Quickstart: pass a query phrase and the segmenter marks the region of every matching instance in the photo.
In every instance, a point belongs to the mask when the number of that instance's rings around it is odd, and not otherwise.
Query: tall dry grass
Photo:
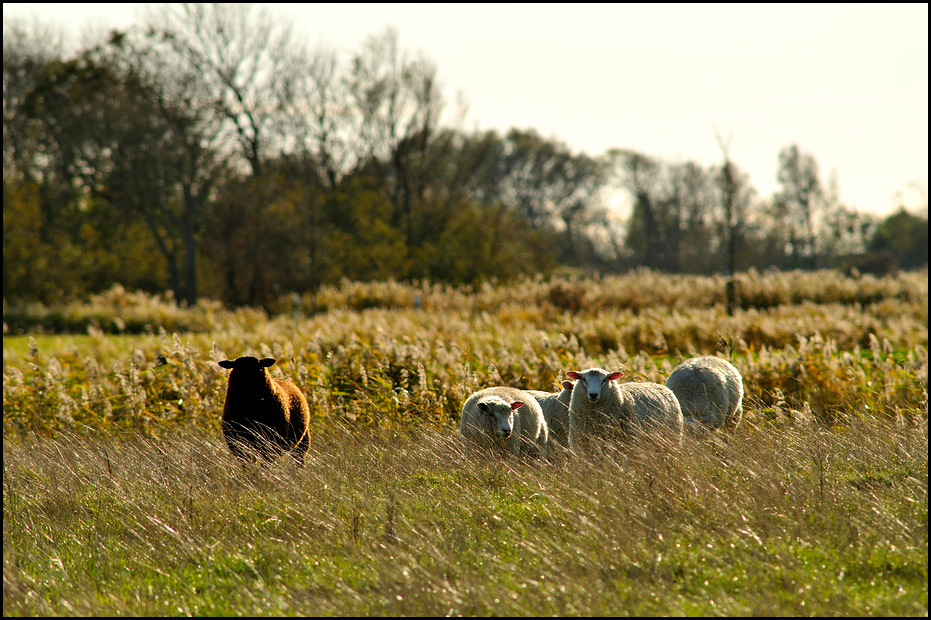
[[[609,449],[594,460],[553,463],[464,456],[454,433],[421,429],[405,435],[335,426],[316,436],[306,469],[283,459],[265,468],[235,463],[216,434],[200,431],[150,437],[101,434],[92,439],[61,432],[55,440],[4,441],[4,615],[167,614],[433,615],[748,614],[785,615],[870,614],[920,615],[927,612],[927,420],[915,428],[869,418],[835,431],[813,424],[747,425],[727,442],[686,439],[683,445],[646,442]]]
[[[574,312],[506,298],[512,287],[502,286],[445,310],[430,308],[336,309],[306,317],[237,315],[209,333],[169,334],[163,330],[150,335],[113,337],[98,332],[78,344],[46,340],[18,350],[4,346],[4,433],[123,428],[155,432],[177,424],[214,428],[225,391],[225,375],[215,362],[244,355],[278,358],[274,373],[294,381],[308,396],[318,424],[334,419],[361,425],[456,425],[462,400],[472,391],[496,382],[531,389],[553,390],[567,370],[596,366],[623,369],[628,380],[664,381],[674,364],[683,357],[719,352],[729,357],[743,374],[751,409],[771,417],[808,409],[827,424],[852,413],[889,412],[893,417],[927,411],[927,300],[886,300],[865,306],[836,304],[783,305],[763,311],[747,310],[728,317],[721,306],[676,311],[655,307],[637,313],[627,310]],[[663,291],[677,280],[669,276],[653,284]],[[482,309],[489,297],[504,297],[490,309]]]
[[[492,312],[515,306],[540,309],[547,319],[564,312],[581,316],[619,312],[637,315],[652,309],[661,312],[687,312],[725,307],[725,277],[717,276],[669,275],[643,269],[620,275],[588,277],[571,276],[525,277],[506,283],[490,281],[477,286],[463,285],[455,286],[423,281],[401,283],[392,281],[362,283],[345,280],[336,285],[324,285],[314,294],[301,294],[297,308],[304,316],[340,310],[361,311],[369,309]],[[206,332],[226,329],[237,324],[263,322],[270,316],[262,309],[239,308],[231,312],[215,301],[203,299],[192,309],[179,308],[170,292],[160,296],[128,291],[118,284],[100,294],[52,308],[34,303],[16,303],[3,299],[4,334],[77,333],[155,334],[160,329],[169,332]],[[928,270],[876,277],[870,275],[851,277],[832,270],[759,273],[754,269],[737,275],[740,308],[762,312],[782,306],[838,305],[860,308],[882,303],[928,304]],[[292,315],[295,308],[293,293],[287,293],[269,307],[270,315]]]

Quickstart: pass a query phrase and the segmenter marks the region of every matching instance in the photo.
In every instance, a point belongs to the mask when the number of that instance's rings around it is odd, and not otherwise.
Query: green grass
[[[464,455],[453,432],[419,431],[410,435],[342,430],[317,435],[305,470],[284,459],[267,467],[243,467],[233,461],[218,436],[201,431],[152,439],[129,435],[4,441],[4,615],[164,614],[485,615],[613,614],[922,615],[927,612],[927,426],[904,428],[868,419],[840,433],[793,426],[748,425],[727,443],[686,439],[683,445],[628,446],[589,462],[504,461]]]
[[[33,342],[39,351],[59,357],[76,359],[80,356],[94,356],[100,358],[129,357],[134,349],[145,347],[156,340],[153,336],[133,335],[91,335],[71,334],[55,335],[37,334],[32,336],[26,335],[3,336],[3,356],[5,365],[21,365],[30,355],[30,348]]]

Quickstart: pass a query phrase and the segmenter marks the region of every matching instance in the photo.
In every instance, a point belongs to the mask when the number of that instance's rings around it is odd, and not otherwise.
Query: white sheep
[[[561,384],[563,390],[556,392],[551,392],[532,390],[526,391],[535,398],[541,407],[548,431],[549,443],[551,447],[557,446],[561,448],[569,447],[569,407],[574,383],[565,379]]]
[[[700,356],[685,361],[676,366],[664,384],[675,393],[687,422],[695,426],[711,428],[735,428],[742,418],[742,405],[743,389],[742,378],[738,369],[726,360],[713,356]]]
[[[473,393],[465,402],[462,408],[460,424],[460,436],[483,447],[500,448],[516,455],[523,452],[529,452],[537,456],[545,456],[548,442],[548,429],[539,403],[528,392],[507,386],[485,388]]]
[[[217,362],[220,366],[230,370],[225,401],[221,421],[223,435],[232,453],[240,459],[254,461],[257,453],[267,460],[271,460],[288,450],[297,463],[302,465],[310,444],[309,424],[310,418],[309,405],[303,393],[289,380],[271,378],[268,368],[277,361],[272,358],[259,359],[249,356]]]
[[[581,372],[569,371],[566,376],[577,381],[571,395],[569,414],[569,443],[573,450],[584,449],[592,436],[604,436],[609,429],[618,429],[625,435],[629,436],[640,431],[671,429],[680,439],[683,428],[683,416],[678,402],[673,392],[661,384],[651,383],[617,383],[623,372],[611,372],[598,368],[591,368]]]

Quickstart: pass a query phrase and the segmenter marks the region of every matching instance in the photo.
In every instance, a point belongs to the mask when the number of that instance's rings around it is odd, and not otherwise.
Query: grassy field
[[[526,281],[519,288],[491,285],[475,291],[418,285],[345,283],[309,301],[319,312],[297,316],[210,308],[210,319],[190,318],[191,332],[169,333],[158,317],[185,323],[184,314],[138,294],[93,307],[96,322],[87,335],[4,336],[4,615],[427,615],[736,615],[928,615],[927,273],[858,280],[840,278],[820,288],[808,273],[752,276],[770,287],[744,282],[745,308],[728,318],[711,280],[639,274],[602,280]],[[624,380],[662,381],[679,358],[716,351],[729,357],[745,376],[745,420],[734,434],[607,446],[603,456],[567,461],[504,460],[464,453],[457,439],[458,408],[471,390],[497,383],[551,390],[566,371],[594,365],[625,370]],[[215,361],[247,354],[277,357],[274,374],[294,380],[307,395],[313,410],[311,457],[303,470],[285,458],[267,466],[240,466],[229,454],[218,431],[226,377]],[[122,313],[147,326],[132,335],[104,333]]]

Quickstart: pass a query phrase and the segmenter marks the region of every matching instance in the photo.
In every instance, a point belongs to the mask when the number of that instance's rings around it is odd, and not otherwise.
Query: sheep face
[[[578,389],[584,390],[589,403],[595,404],[600,401],[609,382],[619,379],[623,374],[621,371],[609,372],[599,369],[590,369],[583,372],[570,371],[566,373],[567,377],[578,381]]]
[[[520,401],[509,403],[500,398],[494,397],[479,402],[477,405],[479,410],[485,415],[489,423],[493,436],[503,438],[509,438],[514,430],[515,414],[515,410],[524,405],[524,403]]]

